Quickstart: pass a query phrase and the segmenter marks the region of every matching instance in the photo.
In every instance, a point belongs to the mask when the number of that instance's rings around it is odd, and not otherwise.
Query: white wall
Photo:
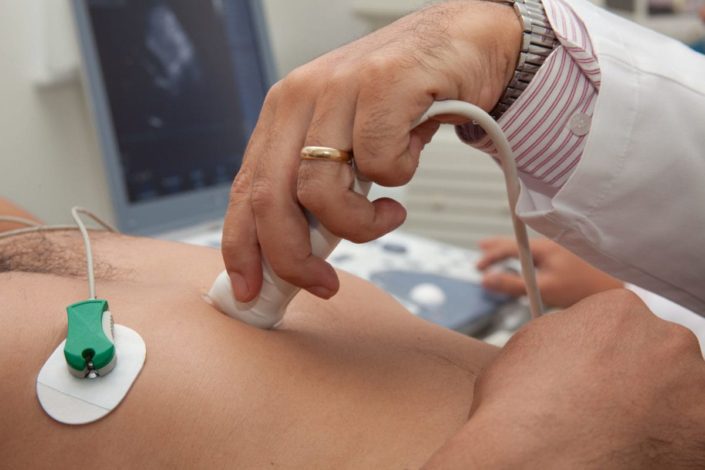
[[[50,90],[40,90],[35,85],[39,46],[42,42],[41,1],[0,0],[0,77],[0,195],[9,197],[49,221],[66,220],[67,208],[73,204],[84,204],[106,214],[109,209],[107,198],[95,197],[101,194],[104,183],[96,142],[91,130],[81,90],[77,83]]]
[[[79,204],[89,207],[102,214],[111,214],[112,210],[107,195],[104,174],[97,143],[79,80],[48,88],[39,87],[36,82],[42,76],[41,57],[47,51],[59,68],[71,61],[73,40],[66,0],[0,0],[0,117],[0,195],[16,201],[48,222],[68,221],[68,207]],[[351,7],[353,0],[263,0],[269,21],[275,57],[280,72],[284,73],[327,50],[356,38],[365,31],[365,23],[353,15]]]
[[[325,52],[347,43],[365,34],[368,30],[367,23],[353,13],[354,0],[263,0],[270,27],[272,43],[279,72],[283,75],[299,65],[309,61]]]

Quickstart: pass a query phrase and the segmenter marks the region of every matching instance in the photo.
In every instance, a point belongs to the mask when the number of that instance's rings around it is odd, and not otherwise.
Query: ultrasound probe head
[[[217,277],[207,296],[207,300],[222,312],[233,318],[261,329],[269,329],[274,327],[283,317],[285,309],[291,297],[296,293],[296,289],[288,289],[284,285],[280,291],[271,281],[263,283],[262,291],[256,299],[247,303],[241,303],[235,299],[229,275],[226,271],[222,271]]]
[[[210,289],[207,298],[217,309],[231,317],[256,327],[264,329],[273,328],[281,321],[290,302],[300,289],[278,277],[267,261],[263,260],[263,281],[261,290],[257,297],[251,301],[246,303],[239,302],[235,299],[229,275],[226,271],[221,272]],[[321,258],[326,258],[339,243],[340,238],[331,233],[309,214],[308,216],[310,239],[313,254]],[[370,187],[370,183],[356,180],[353,189],[360,194],[367,195]]]
[[[251,301],[246,303],[238,302],[234,296],[229,276],[226,271],[221,272],[215,281],[208,294],[208,299],[217,309],[231,317],[257,327],[265,329],[273,328],[281,321],[290,302],[300,289],[278,277],[266,260],[263,260],[263,281],[261,290],[257,297]],[[311,214],[307,214],[309,225],[310,242],[313,255],[325,259],[335,248],[341,239],[330,232],[315,219]],[[355,177],[352,190],[366,197],[370,190],[371,183]]]

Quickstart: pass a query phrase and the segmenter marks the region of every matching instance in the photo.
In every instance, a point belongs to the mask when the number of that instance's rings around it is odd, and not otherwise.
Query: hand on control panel
[[[623,286],[622,282],[597,269],[559,245],[547,239],[533,239],[531,243],[531,251],[537,271],[537,282],[544,303],[548,306],[558,308],[566,308],[591,295]],[[482,284],[488,290],[515,296],[524,295],[526,291],[524,281],[520,274],[506,270],[493,270],[492,266],[505,260],[519,256],[516,240],[504,237],[494,237],[480,241],[479,246],[484,255],[477,264],[477,268],[484,272]]]

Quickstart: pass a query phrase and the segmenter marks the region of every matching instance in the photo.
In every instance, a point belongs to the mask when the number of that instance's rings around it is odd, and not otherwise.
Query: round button
[[[446,296],[443,290],[435,284],[429,283],[423,283],[415,286],[410,292],[410,296],[411,300],[427,308],[436,308],[445,303]]]
[[[579,112],[573,115],[569,121],[568,125],[570,129],[575,135],[580,136],[584,136],[589,132],[591,124],[591,117],[585,113]]]
[[[396,243],[385,243],[383,246],[383,250],[388,252],[391,253],[400,254],[404,254],[408,251],[406,246]]]

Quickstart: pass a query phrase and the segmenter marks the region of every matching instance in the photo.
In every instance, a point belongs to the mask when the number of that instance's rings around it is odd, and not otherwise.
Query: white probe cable
[[[500,162],[503,170],[506,189],[509,201],[512,221],[518,248],[521,267],[530,304],[531,318],[538,318],[543,312],[543,308],[540,293],[538,289],[533,261],[530,249],[526,227],[516,214],[516,207],[519,199],[520,189],[514,154],[509,143],[500,126],[490,115],[480,108],[467,102],[457,101],[440,101],[433,104],[416,125],[426,121],[434,116],[443,115],[450,115],[461,116],[471,120],[478,125],[487,133],[498,152]]]
[[[518,245],[523,276],[526,284],[532,317],[536,319],[542,312],[540,296],[537,286],[525,225],[514,214],[520,190],[513,153],[507,140],[498,124],[483,109],[468,103],[457,101],[435,102],[424,115],[411,127],[415,127],[434,116],[443,115],[455,115],[465,117],[472,120],[487,132],[497,148],[504,173],[514,229]],[[208,294],[208,298],[217,309],[234,318],[259,328],[271,328],[277,325],[283,317],[287,306],[299,289],[278,277],[264,259],[263,264],[263,284],[259,295],[250,302],[242,303],[235,299],[228,273],[224,271],[217,277]],[[324,258],[330,254],[340,240],[329,232],[313,217],[309,218],[312,253],[316,256]],[[370,183],[355,178],[353,190],[366,196],[369,190]]]

